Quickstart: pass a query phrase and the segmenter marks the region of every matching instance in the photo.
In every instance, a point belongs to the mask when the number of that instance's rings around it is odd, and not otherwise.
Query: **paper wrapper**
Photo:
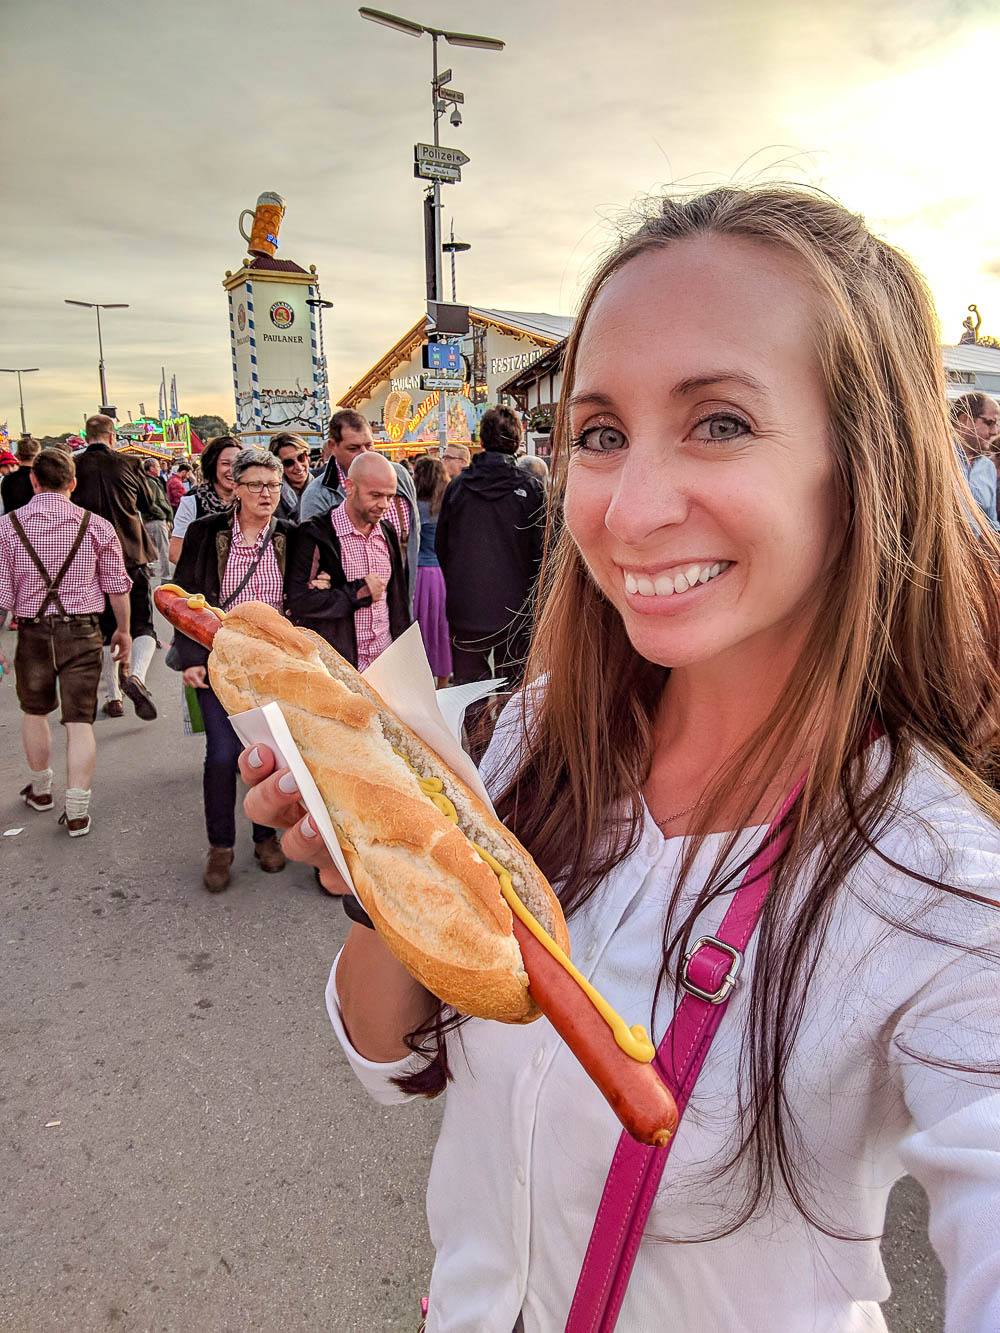
[[[426,743],[459,778],[492,809],[492,804],[473,761],[460,745],[461,728],[467,706],[492,693],[505,683],[503,678],[436,690],[418,624],[413,625],[361,674],[399,719]],[[292,738],[278,703],[270,703],[263,707],[231,715],[230,721],[245,746],[264,744],[274,751],[279,767],[288,767],[295,777],[305,807],[344,879],[353,886],[353,881],[322,797]]]

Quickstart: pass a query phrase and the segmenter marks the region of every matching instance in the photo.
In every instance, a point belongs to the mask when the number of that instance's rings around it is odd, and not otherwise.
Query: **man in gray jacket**
[[[307,485],[300,503],[299,520],[302,524],[315,516],[328,513],[344,501],[346,494],[344,483],[351,465],[360,454],[375,448],[370,425],[361,414],[348,408],[334,413],[329,424],[329,447],[331,455],[325,471]],[[418,559],[420,524],[414,481],[407,468],[393,462],[397,478],[396,504],[384,515],[399,534],[404,550],[411,614]]]

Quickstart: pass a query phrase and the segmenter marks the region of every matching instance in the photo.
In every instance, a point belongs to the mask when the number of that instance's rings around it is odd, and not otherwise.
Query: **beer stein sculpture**
[[[239,231],[248,244],[249,253],[257,256],[274,257],[279,245],[278,235],[285,208],[285,200],[277,193],[268,191],[260,194],[255,210],[244,209],[239,218]],[[244,218],[249,215],[253,220],[250,234],[244,229]]]

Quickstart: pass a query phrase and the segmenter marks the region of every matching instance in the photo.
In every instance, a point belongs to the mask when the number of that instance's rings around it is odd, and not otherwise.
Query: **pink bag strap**
[[[788,795],[732,900],[716,936],[704,936],[694,941],[684,960],[680,984],[685,992],[655,1057],[658,1070],[674,1097],[681,1118],[728,1004],[742,964],[744,952],[758,921],[770,886],[773,866],[787,845],[790,833],[783,823],[803,789],[804,777]],[[674,1139],[663,1149],[639,1144],[623,1131],[619,1141],[602,1196],[567,1321],[565,1333],[613,1333],[647,1219]]]

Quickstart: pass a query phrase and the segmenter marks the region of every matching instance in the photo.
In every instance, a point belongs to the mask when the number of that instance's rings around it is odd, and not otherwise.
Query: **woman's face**
[[[263,521],[268,521],[276,509],[280,499],[282,480],[276,473],[265,467],[251,467],[242,476],[236,490],[241,516]]]
[[[237,447],[228,446],[218,454],[216,470],[216,481],[218,485],[231,490],[232,486],[232,465],[240,451]]]
[[[827,433],[827,412],[811,334],[813,298],[793,262],[767,246],[731,238],[697,237],[635,258],[609,280],[592,307],[581,338],[570,411],[573,443],[565,507],[568,526],[594,579],[621,615],[633,645],[647,660],[678,668],[718,660],[736,666],[752,651],[765,663],[796,647],[816,608],[817,590],[843,535]]]

